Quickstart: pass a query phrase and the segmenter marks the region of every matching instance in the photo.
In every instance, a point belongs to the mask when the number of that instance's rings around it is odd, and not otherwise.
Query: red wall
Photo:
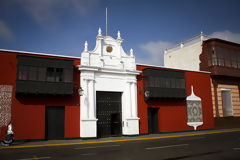
[[[195,86],[194,87],[194,91],[195,95],[201,98],[202,102],[202,107],[203,121],[203,125],[197,128],[200,129],[205,129],[214,128],[214,120],[213,113],[212,100],[211,89],[210,74],[205,73],[201,73],[197,72],[186,71],[185,73],[186,79],[187,93],[188,97],[191,93],[191,85]]]
[[[77,92],[80,82],[80,74],[76,67],[74,67],[74,76],[73,80],[74,88],[74,95],[71,97],[58,97],[52,98],[34,97],[15,97],[16,80],[17,64],[17,57],[16,57],[18,53],[14,52],[10,52],[0,51],[0,74],[1,76],[0,81],[0,85],[13,85],[12,102],[11,110],[12,114],[11,119],[13,122],[13,130],[15,134],[15,139],[45,139],[45,106],[65,106],[65,137],[80,137],[80,99]],[[80,59],[57,57],[51,56],[37,55],[33,55],[34,56],[63,59],[69,59],[74,60],[74,66],[80,65]],[[6,127],[1,127],[0,139],[3,139],[6,131]],[[23,53],[20,54],[24,55]],[[32,54],[25,54],[30,55]]]
[[[80,82],[80,74],[76,67],[74,69],[74,96],[66,98],[66,97],[47,98],[39,97],[33,98],[27,97],[15,98],[17,63],[16,52],[10,52],[0,51],[0,85],[13,85],[12,104],[12,115],[13,127],[16,139],[45,139],[45,106],[65,106],[65,137],[80,137],[80,98],[77,92]],[[143,78],[142,80],[142,74],[137,77],[138,105],[138,115],[140,119],[140,133],[148,133],[147,107],[152,107],[159,108],[159,132],[165,132],[178,131],[191,130],[194,128],[187,126],[187,120],[186,101],[158,101],[144,102]],[[199,96],[202,100],[203,126],[197,128],[200,129],[208,129],[214,127],[213,117],[213,113],[211,97],[210,74],[205,73],[185,71],[187,95],[189,96],[191,91],[191,85],[194,86],[195,95]],[[6,130],[6,126],[1,128],[0,138],[3,139]],[[76,59],[72,58],[74,61],[74,66],[80,65],[80,59]],[[138,65],[136,70],[142,70],[145,68],[149,68],[149,66],[144,66]],[[164,69],[166,68],[152,67],[150,68]],[[70,58],[56,57],[62,59],[71,59]],[[46,56],[52,58],[56,58],[55,56]],[[47,57],[42,54],[41,57]],[[41,56],[39,55],[31,55],[34,56]]]
[[[144,95],[143,82],[142,73],[137,77],[138,105],[138,115],[140,119],[140,134],[148,133],[148,126],[147,111],[148,107],[159,108],[158,116],[159,118],[159,132],[169,132],[176,131],[193,130],[193,127],[189,127],[187,124],[187,117],[186,102],[185,100],[179,101],[164,100],[154,101],[147,101],[149,102],[144,101]],[[199,96],[202,100],[202,104],[203,124],[200,128],[199,126],[198,129],[208,129],[214,127],[213,114],[212,104],[211,97],[210,74],[197,72],[185,71],[186,84],[187,96],[189,96],[191,91],[191,84],[194,88],[195,95]],[[141,71],[145,68],[167,69],[165,68],[153,67],[138,65],[136,69]]]

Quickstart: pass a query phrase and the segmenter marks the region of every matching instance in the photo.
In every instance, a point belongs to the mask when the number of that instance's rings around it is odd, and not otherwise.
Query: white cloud
[[[99,0],[18,0],[19,4],[32,16],[34,20],[40,24],[44,25],[49,23],[53,23],[58,20],[58,18],[64,14],[65,13],[71,11],[77,14],[78,15],[85,15],[98,6],[99,2]]]
[[[152,41],[145,44],[140,45],[140,48],[148,54],[148,56],[146,58],[142,59],[137,59],[137,62],[140,63],[154,65],[158,65],[162,66],[164,61],[164,49],[168,48],[174,45],[174,44],[169,42],[163,41],[161,41],[153,42]]]
[[[8,42],[13,40],[14,37],[12,32],[3,21],[0,20],[0,40],[7,41],[8,41]]]
[[[210,35],[208,36],[221,39],[234,42],[236,43],[240,43],[240,33],[234,33],[227,30],[223,31],[214,32]]]

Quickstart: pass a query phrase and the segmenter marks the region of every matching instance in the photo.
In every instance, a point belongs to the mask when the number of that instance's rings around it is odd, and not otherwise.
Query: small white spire
[[[184,43],[182,42],[181,41],[180,47],[183,48],[184,47]]]
[[[87,41],[85,41],[84,50],[86,53],[88,50],[88,45]]]
[[[118,29],[117,39],[121,39],[121,35],[119,30]]]
[[[98,32],[98,36],[102,36],[102,31],[100,27],[99,26]]]
[[[193,89],[193,85],[191,85],[191,95],[194,95],[195,96]]]
[[[203,41],[204,37],[204,35],[202,31],[200,33],[200,40]]]
[[[130,52],[130,56],[133,57],[133,49],[131,47]]]

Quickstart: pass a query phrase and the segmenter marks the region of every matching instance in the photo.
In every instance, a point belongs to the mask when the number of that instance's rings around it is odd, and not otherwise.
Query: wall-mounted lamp
[[[83,96],[84,92],[84,91],[81,86],[78,90],[78,94],[81,96]]]

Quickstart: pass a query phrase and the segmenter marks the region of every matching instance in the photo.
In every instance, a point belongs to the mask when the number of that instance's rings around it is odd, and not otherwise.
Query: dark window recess
[[[29,75],[28,79],[31,80],[37,80],[37,67],[32,67],[31,65],[29,68]]]
[[[16,94],[23,94],[46,95],[73,95],[73,60],[64,60],[60,59],[46,58],[31,56],[25,56],[17,55],[18,64],[18,68],[16,84]]]
[[[55,82],[55,71],[53,70],[56,70],[52,67],[48,67],[47,70],[46,76],[46,80],[49,82]]]
[[[232,68],[236,69],[240,69],[240,51],[231,48],[217,47],[212,47],[211,52],[209,52],[208,57],[208,65],[211,66],[218,66]],[[212,54],[211,58],[209,57],[210,53]]]
[[[45,81],[46,79],[46,68],[39,67],[38,70],[38,80],[41,81]]]
[[[64,69],[64,82],[72,82],[73,80],[73,78],[72,71],[68,69]]]
[[[56,80],[55,78],[56,82],[63,82],[63,68],[56,68]],[[70,82],[71,82],[71,81],[70,80]]]
[[[158,99],[185,99],[186,97],[185,78],[185,73],[181,71],[165,70],[164,70],[148,68],[143,70],[144,91],[145,100]]]
[[[18,79],[21,80],[27,80],[28,78],[28,68],[29,67],[25,66],[20,65],[18,68]]]

